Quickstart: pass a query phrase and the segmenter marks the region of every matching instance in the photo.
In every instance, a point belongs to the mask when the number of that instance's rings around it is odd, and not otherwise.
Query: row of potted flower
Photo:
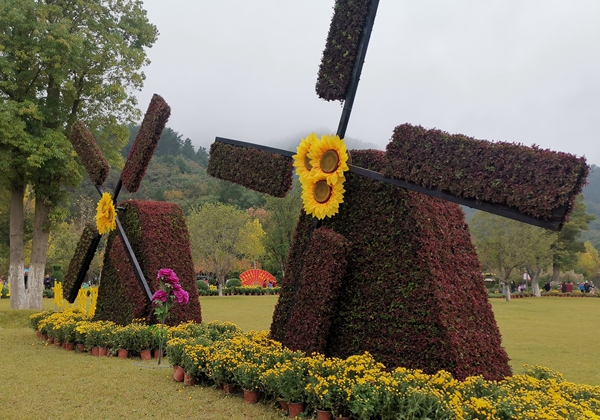
[[[266,400],[280,398],[288,402],[291,416],[298,414],[289,403],[303,403],[299,408],[294,404],[294,409],[303,411],[305,418],[316,412],[319,419],[350,416],[354,419],[428,418],[433,419],[496,418],[595,418],[600,412],[600,387],[575,384],[564,381],[562,375],[538,366],[527,368],[524,374],[513,376],[499,382],[485,380],[480,376],[470,377],[463,381],[456,380],[447,372],[441,371],[434,375],[427,375],[421,371],[402,368],[391,370],[376,362],[369,353],[349,357],[345,359],[325,357],[319,354],[308,355],[285,348],[278,342],[269,339],[266,332],[254,332],[244,333],[230,324],[226,325],[221,336],[208,336],[201,326],[190,323],[180,325],[167,344],[167,354],[172,364],[181,366],[189,377],[207,384],[221,385],[226,393],[232,389],[225,384],[234,384],[246,391],[261,392]]]
[[[199,324],[189,322],[165,329],[167,356],[178,372],[185,371],[188,386],[197,381],[222,387],[225,392],[232,392],[232,387],[237,386],[255,395],[253,402],[257,401],[256,395],[260,392],[265,401],[281,398],[290,403],[289,408],[290,417],[302,413],[305,418],[317,412],[318,419],[348,416],[357,419],[429,418],[433,419],[490,418],[596,418],[600,413],[600,387],[576,384],[564,381],[560,374],[539,366],[527,368],[524,374],[513,376],[498,382],[486,380],[477,375],[458,382],[449,373],[441,371],[434,375],[427,375],[420,371],[401,368],[390,370],[378,363],[367,353],[342,359],[325,357],[319,354],[308,355],[285,348],[278,342],[269,339],[266,332],[243,333],[235,324],[214,322]],[[59,338],[64,325],[74,321],[80,328],[76,334],[85,335],[84,340],[100,331],[99,336],[106,337],[117,334],[106,331],[124,328],[101,322],[95,325],[75,310],[62,313],[43,313],[32,316],[32,327],[41,332],[51,332]],[[153,330],[146,326],[132,324],[134,329]]]
[[[67,349],[71,349],[76,346],[81,351],[90,351],[95,355],[97,350],[100,354],[107,353],[119,354],[122,358],[132,354],[139,355],[145,358],[150,358],[150,350],[159,348],[161,339],[163,343],[163,348],[167,340],[167,329],[164,333],[155,325],[146,325],[140,321],[124,326],[118,325],[110,321],[91,321],[91,316],[78,309],[67,309],[59,312],[49,311],[37,313],[30,317],[30,324],[39,336],[48,341],[57,344],[64,344]]]
[[[237,286],[233,287],[223,287],[223,295],[276,295],[280,293],[280,287],[265,288],[261,287]],[[217,287],[211,285],[210,287],[202,288],[198,287],[198,294],[201,296],[218,296],[218,291]]]

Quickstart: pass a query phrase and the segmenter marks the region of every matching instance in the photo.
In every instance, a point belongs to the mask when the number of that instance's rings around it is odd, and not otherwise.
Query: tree
[[[587,279],[597,278],[600,273],[600,262],[599,253],[597,249],[588,241],[584,244],[586,252],[579,254],[576,270],[584,274]]]
[[[508,284],[511,273],[515,270],[527,269],[532,279],[532,285],[537,296],[540,296],[537,279],[542,269],[550,265],[552,261],[550,246],[555,239],[555,234],[546,230],[509,219],[478,211],[472,218],[469,224],[474,243],[480,260],[486,271],[495,271],[504,283]],[[510,299],[510,290],[507,286],[507,299]]]
[[[293,191],[283,198],[278,198],[271,196],[265,196],[265,204],[264,208],[267,212],[267,217],[263,225],[266,233],[263,243],[264,243],[268,261],[281,272],[282,277],[285,275],[287,258],[298,220],[302,204],[299,185],[295,184]]]
[[[219,203],[208,203],[192,211],[187,218],[188,227],[191,238],[192,255],[195,263],[204,267],[205,271],[214,273],[218,284],[219,296],[222,296],[222,291],[227,274],[231,272],[239,259],[245,256],[252,257],[246,254],[252,247],[247,245],[247,224],[250,220],[247,213],[232,206]]]
[[[595,215],[587,213],[587,209],[584,203],[584,198],[583,194],[579,194],[575,202],[574,210],[570,216],[569,221],[565,224],[552,245],[553,257],[553,272],[552,281],[557,282],[559,279],[560,271],[573,269],[577,263],[578,259],[579,253],[585,252],[584,242],[580,240],[580,236],[581,232],[588,229],[588,224],[592,221],[596,219]]]
[[[41,309],[44,270],[50,225],[61,217],[60,207],[66,196],[64,187],[76,185],[82,179],[67,137],[72,123],[81,118],[95,135],[106,157],[117,167],[123,162],[118,150],[127,142],[127,128],[124,124],[140,116],[133,91],[142,87],[144,77],[139,68],[148,63],[144,49],[154,43],[158,30],[149,23],[139,0],[67,2],[60,0],[0,0],[0,183],[11,193],[10,218],[10,277],[12,284],[11,307]],[[35,213],[30,273],[27,289],[19,279],[23,279],[23,195],[28,184],[32,184],[35,194]]]
[[[195,160],[202,166],[205,168],[207,168],[209,155],[205,147],[200,146],[197,151]]]

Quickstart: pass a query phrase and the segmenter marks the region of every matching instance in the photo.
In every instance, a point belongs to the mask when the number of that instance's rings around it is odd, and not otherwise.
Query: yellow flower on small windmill
[[[97,229],[100,234],[104,234],[108,233],[116,228],[116,212],[114,204],[110,193],[104,192],[97,206],[97,213],[95,217]]]

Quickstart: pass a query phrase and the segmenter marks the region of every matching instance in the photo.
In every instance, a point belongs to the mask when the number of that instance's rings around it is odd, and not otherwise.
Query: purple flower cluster
[[[183,305],[188,303],[189,299],[189,294],[181,286],[178,278],[175,272],[171,269],[163,268],[158,271],[157,279],[162,283],[160,287],[151,298],[155,305],[161,305],[166,304],[168,300],[172,302],[171,295],[171,291],[174,301]]]

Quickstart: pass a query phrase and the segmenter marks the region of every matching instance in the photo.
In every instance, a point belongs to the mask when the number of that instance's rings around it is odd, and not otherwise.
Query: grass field
[[[512,299],[509,303],[502,299],[490,300],[503,338],[503,344],[511,360],[514,373],[519,373],[523,364],[538,364],[562,373],[568,381],[593,385],[600,385],[600,360],[595,356],[600,346],[600,325],[597,321],[600,317],[600,298],[569,298],[548,297],[540,298]]]
[[[136,418],[267,419],[278,419],[284,416],[273,403],[246,406],[239,396],[227,397],[213,388],[185,387],[172,381],[169,367],[133,359],[99,358],[67,352],[59,348],[41,342],[28,327],[28,315],[36,311],[11,311],[8,300],[4,299],[0,301],[0,381],[3,385],[0,418],[21,419],[42,418]],[[528,298],[506,302],[500,298],[491,301],[515,374],[519,372],[523,364],[539,364],[560,372],[570,381],[600,386],[600,363],[595,357],[595,351],[600,345],[600,328],[595,321],[600,315],[600,299],[583,298]],[[277,296],[228,296],[224,297],[203,297],[201,301],[204,320],[232,321],[247,331],[268,329]],[[52,308],[52,300],[44,300],[44,308]]]

